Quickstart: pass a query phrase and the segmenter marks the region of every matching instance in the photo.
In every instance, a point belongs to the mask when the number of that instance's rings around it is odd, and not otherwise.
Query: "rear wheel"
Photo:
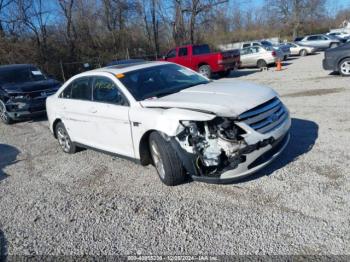
[[[72,142],[64,125],[62,122],[58,122],[55,128],[55,133],[57,137],[59,143],[62,149],[65,153],[72,154],[76,152],[76,147],[74,143]]]
[[[211,69],[209,65],[201,65],[199,68],[199,73],[208,78],[211,78],[212,77],[212,73]]]
[[[339,72],[340,72],[342,76],[348,76],[346,77],[350,76],[350,58],[345,58],[347,59],[342,60],[339,65]]]
[[[3,123],[7,124],[11,124],[13,121],[9,116],[7,112],[5,104],[0,99],[0,118]]]
[[[174,186],[183,183],[186,178],[185,171],[181,162],[175,151],[167,141],[162,137],[160,133],[156,132],[152,132],[150,135],[149,142],[150,150],[153,162],[154,165],[162,182],[169,186]]]
[[[259,60],[257,63],[258,68],[263,69],[261,68],[266,68],[267,66],[267,64],[265,60]]]
[[[302,49],[299,54],[301,55],[299,56],[306,56],[307,55],[307,51],[304,49]]]

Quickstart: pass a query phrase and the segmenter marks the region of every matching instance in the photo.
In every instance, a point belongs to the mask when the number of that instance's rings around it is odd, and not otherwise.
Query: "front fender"
[[[176,108],[165,109],[163,108],[131,108],[129,114],[131,124],[134,146],[135,158],[140,159],[140,152],[139,150],[141,141],[144,141],[144,138],[148,136],[151,131],[158,131],[170,137],[176,137],[179,126],[180,120],[187,121],[209,121],[215,118],[217,116],[214,114],[208,113],[184,109]]]

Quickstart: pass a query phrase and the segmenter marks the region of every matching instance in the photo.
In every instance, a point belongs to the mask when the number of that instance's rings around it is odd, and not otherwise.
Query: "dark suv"
[[[323,68],[326,70],[330,70],[335,72],[339,72],[341,75],[350,77],[350,43],[347,43],[343,45],[333,49],[329,49],[325,51],[325,57],[323,61]]]
[[[15,120],[32,117],[32,116],[45,113],[45,102],[47,97],[55,93],[61,85],[57,80],[51,79],[45,75],[42,71],[33,65],[21,64],[12,65],[0,66],[0,118],[4,123],[9,124]]]

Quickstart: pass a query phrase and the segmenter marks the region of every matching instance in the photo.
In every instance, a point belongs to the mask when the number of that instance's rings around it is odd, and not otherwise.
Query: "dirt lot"
[[[289,108],[293,117],[291,141],[287,149],[276,162],[247,180],[232,185],[214,185],[192,182],[172,188],[162,185],[153,167],[142,167],[128,161],[115,158],[86,149],[74,155],[63,154],[49,131],[45,120],[18,123],[11,126],[0,125],[0,252],[13,254],[233,254],[350,254],[350,180],[349,176],[350,150],[350,92],[349,79],[336,76],[322,70],[321,65],[323,54],[308,57],[292,59],[287,62],[282,72],[268,71],[244,70],[232,73],[232,78],[217,80],[224,81],[246,80],[271,86],[277,90]]]

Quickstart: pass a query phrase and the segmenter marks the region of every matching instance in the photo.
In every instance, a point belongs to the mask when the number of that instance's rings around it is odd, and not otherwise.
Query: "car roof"
[[[76,76],[92,75],[90,74],[92,74],[101,72],[114,74],[121,74],[136,70],[153,67],[156,66],[168,64],[172,64],[172,63],[160,61],[144,61],[142,62],[124,64],[109,66],[92,70],[81,73]]]

